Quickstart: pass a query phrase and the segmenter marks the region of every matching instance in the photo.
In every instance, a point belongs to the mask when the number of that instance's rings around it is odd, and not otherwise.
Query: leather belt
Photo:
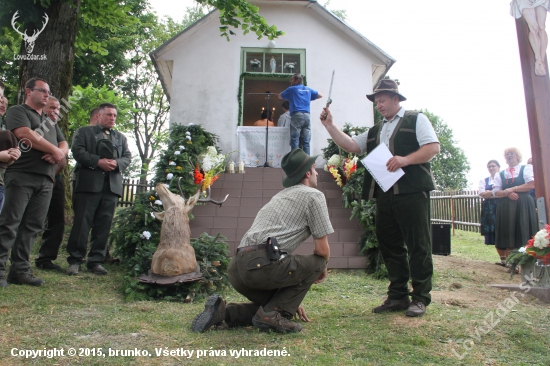
[[[243,252],[249,252],[261,250],[266,250],[267,246],[267,244],[261,244],[257,245],[253,245],[245,247],[237,248],[236,252],[237,254]]]

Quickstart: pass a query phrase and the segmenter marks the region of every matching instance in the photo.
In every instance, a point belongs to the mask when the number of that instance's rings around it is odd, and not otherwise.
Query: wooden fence
[[[480,218],[481,204],[482,200],[475,190],[470,191],[465,190],[463,191],[433,191],[430,193],[431,203],[431,219],[432,223],[444,223],[451,224],[453,229],[458,229],[468,231],[480,232]]]
[[[135,199],[135,197],[138,193],[154,189],[154,183],[145,181],[145,184],[140,184],[139,179],[133,179],[135,180],[127,179],[123,179],[123,190],[122,197],[120,197],[118,203],[118,207],[127,207],[132,206]]]

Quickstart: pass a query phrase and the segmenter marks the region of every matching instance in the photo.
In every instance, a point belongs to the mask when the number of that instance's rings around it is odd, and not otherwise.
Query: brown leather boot
[[[196,316],[192,323],[192,331],[197,332],[205,332],[213,326],[218,325],[224,321],[225,317],[225,313],[226,303],[220,295],[214,294],[209,297],[206,302],[204,311]]]
[[[265,312],[261,306],[255,315],[252,320],[253,326],[262,330],[273,330],[280,333],[300,332],[302,328],[301,324],[293,322],[282,316],[280,312],[276,311]]]

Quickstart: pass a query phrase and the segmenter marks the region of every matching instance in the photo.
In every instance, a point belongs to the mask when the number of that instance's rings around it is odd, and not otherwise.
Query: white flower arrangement
[[[182,145],[180,145],[179,148],[181,150],[185,150],[185,147]]]
[[[533,245],[537,248],[542,250],[543,249],[550,246],[550,241],[549,234],[546,229],[544,229],[537,232],[537,233],[534,237],[534,241]]]
[[[526,248],[524,247],[520,247],[518,250],[518,252],[523,253],[527,252],[526,251]]]
[[[213,146],[209,146],[205,154],[204,154],[199,157],[202,169],[204,172],[208,172],[215,168],[217,174],[221,166],[222,170],[225,164],[226,156],[222,154],[218,154],[216,148]]]
[[[194,125],[194,123],[189,123],[188,126],[190,126]]]
[[[169,164],[171,166],[176,166],[177,165],[174,161],[170,161]]]
[[[167,180],[171,180],[173,177],[174,176],[173,173],[168,173],[166,177]]]
[[[159,205],[163,205],[162,201],[160,200],[156,200],[155,199],[154,204]]]
[[[328,172],[328,167],[331,166],[338,168],[340,168],[342,165],[344,160],[345,160],[341,155],[335,154],[327,161],[327,163],[324,168],[326,172],[327,170]]]
[[[176,151],[175,150],[174,155],[179,155],[182,153],[180,151]]]
[[[290,69],[292,71],[294,68],[296,64],[295,62],[286,62],[284,68],[286,69]]]
[[[151,233],[148,231],[143,231],[142,235],[141,233],[140,236],[143,239],[149,240],[151,237]]]
[[[187,138],[187,140],[191,141],[192,139],[193,138],[189,135],[185,137]]]
[[[257,69],[257,68],[261,67],[261,62],[259,60],[255,59],[251,60],[250,59],[250,64],[253,69]]]

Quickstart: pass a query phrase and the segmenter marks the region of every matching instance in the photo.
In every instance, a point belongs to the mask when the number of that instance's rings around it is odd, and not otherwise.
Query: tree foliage
[[[132,47],[125,53],[131,65],[126,73],[117,83],[122,93],[133,103],[133,109],[131,117],[132,123],[131,130],[136,143],[140,162],[140,177],[141,183],[145,183],[150,164],[158,150],[168,137],[167,129],[170,106],[160,82],[160,78],[153,65],[149,55],[150,51],[160,46],[169,39],[184,29],[203,15],[202,8],[188,8],[188,14],[181,23],[175,22],[170,18],[160,21],[153,13],[145,13],[140,16],[139,30],[132,39]]]
[[[265,19],[259,13],[259,8],[251,4],[245,0],[196,0],[199,4],[216,8],[220,11],[220,28],[221,36],[224,36],[229,42],[231,36],[236,34],[230,27],[237,29],[240,27],[245,35],[250,32],[254,32],[259,40],[264,36],[271,40],[285,34],[274,25],[269,25]]]
[[[440,142],[440,153],[435,156],[430,162],[432,171],[436,182],[436,188],[439,190],[458,190],[466,188],[468,181],[466,176],[470,169],[470,165],[464,152],[461,148],[457,146],[457,142],[454,138],[452,129],[438,116],[426,110],[421,110],[428,118],[432,124]]]
[[[97,107],[102,103],[111,103],[117,105],[117,130],[124,132],[131,131],[132,125],[132,116],[133,110],[131,101],[113,90],[105,86],[97,88],[90,85],[86,87],[75,86],[71,97],[71,103],[72,107],[69,116],[69,141],[72,141],[72,136],[78,128],[89,125],[89,117],[91,110]]]
[[[347,19],[347,10],[343,9],[328,9],[328,8],[330,4],[331,0],[327,0],[325,4],[323,4],[323,7],[327,8],[327,9],[340,19],[345,22]]]

